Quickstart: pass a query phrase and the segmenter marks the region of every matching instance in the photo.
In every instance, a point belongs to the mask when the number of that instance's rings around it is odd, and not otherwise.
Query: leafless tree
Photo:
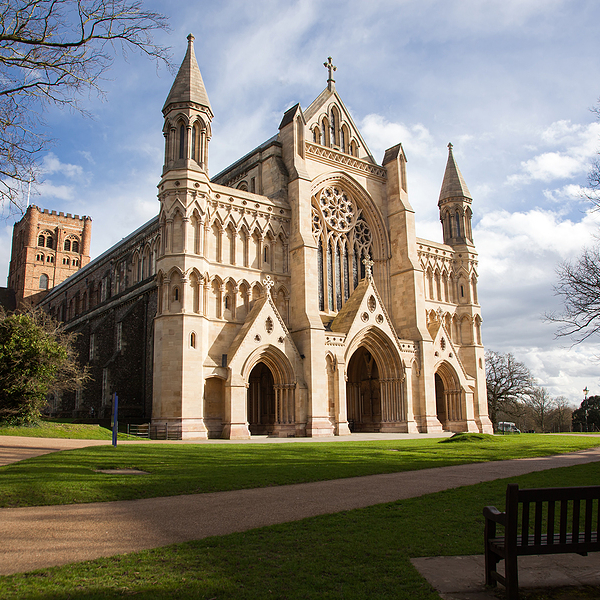
[[[557,396],[554,401],[554,409],[550,416],[552,430],[557,430],[558,432],[571,430],[572,414],[574,410],[574,406],[570,403],[568,399],[563,396]]]
[[[486,376],[488,407],[490,418],[495,425],[499,410],[509,414],[519,410],[519,401],[531,393],[535,386],[532,374],[524,364],[516,360],[511,353],[502,354],[487,350],[485,358],[486,362]]]
[[[547,430],[548,422],[548,417],[555,408],[555,401],[544,387],[536,387],[530,391],[530,393],[523,397],[523,403],[531,410],[534,421],[536,425],[536,429],[543,433]]]
[[[40,152],[47,148],[48,141],[44,131],[43,109],[46,105],[55,105],[85,112],[80,101],[86,92],[102,93],[101,83],[103,75],[112,63],[116,51],[138,51],[157,61],[169,64],[168,49],[155,44],[151,36],[157,30],[167,28],[166,18],[158,13],[144,11],[140,0],[0,0],[0,206],[22,211],[23,188],[35,182],[37,177],[36,160]]]
[[[562,297],[563,309],[561,313],[554,313],[546,315],[546,319],[560,324],[556,335],[572,337],[577,344],[600,332],[600,246],[584,249],[581,255],[576,261],[563,263],[558,269],[559,280],[554,289],[556,294]]]

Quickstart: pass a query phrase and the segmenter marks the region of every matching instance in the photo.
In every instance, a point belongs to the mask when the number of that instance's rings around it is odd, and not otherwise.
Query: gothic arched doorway
[[[456,373],[452,367],[447,363],[442,363],[435,374],[436,415],[441,424],[443,429],[449,431],[461,431],[464,423],[463,393]]]
[[[274,379],[270,369],[263,362],[259,362],[252,370],[249,377],[249,383],[247,397],[247,415],[250,433],[253,435],[268,434],[272,432],[275,421],[275,398]]]
[[[446,429],[447,423],[447,413],[445,393],[444,383],[440,375],[436,373],[435,376],[435,386],[436,408],[436,415],[441,424],[443,429]]]
[[[360,346],[350,360],[347,372],[348,376],[347,383],[347,416],[350,430],[354,432],[379,432],[381,427],[381,395],[378,364],[367,348]]]

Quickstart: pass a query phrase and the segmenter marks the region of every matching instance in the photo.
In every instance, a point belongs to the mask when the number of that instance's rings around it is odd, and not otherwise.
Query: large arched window
[[[71,241],[70,239],[66,239],[64,243],[64,251],[70,251],[71,249]]]
[[[341,187],[331,186],[323,189],[313,197],[312,205],[313,225],[313,234],[317,243],[317,257],[319,309],[323,311],[339,311],[361,279],[365,278],[365,266],[363,261],[367,255],[371,255],[372,238],[369,226],[355,202]]]
[[[49,280],[48,275],[44,274],[43,273],[40,277],[39,284],[39,289],[46,290],[48,289],[49,285]]]

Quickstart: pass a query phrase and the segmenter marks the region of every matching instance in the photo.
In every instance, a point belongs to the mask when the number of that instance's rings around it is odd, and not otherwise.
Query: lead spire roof
[[[170,104],[179,103],[194,103],[207,108],[212,116],[213,114],[209,99],[202,78],[194,50],[194,36],[190,33],[187,38],[188,40],[188,46],[186,54],[175,79],[163,108],[163,112]]]
[[[452,150],[452,145],[450,142],[448,145],[449,150],[449,154],[440,194],[439,201],[457,197],[464,197],[472,199],[470,192],[454,158]]]

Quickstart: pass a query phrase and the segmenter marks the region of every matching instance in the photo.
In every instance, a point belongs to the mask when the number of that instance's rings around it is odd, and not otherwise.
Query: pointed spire
[[[194,36],[190,33],[187,38],[188,40],[188,46],[186,54],[175,79],[163,108],[163,113],[170,104],[179,103],[193,103],[206,107],[212,117],[213,113],[210,103],[203,81],[194,51]]]
[[[440,194],[439,201],[460,197],[472,199],[472,197],[464,179],[455,161],[452,150],[453,145],[449,142],[448,146],[449,150],[449,154]]]

